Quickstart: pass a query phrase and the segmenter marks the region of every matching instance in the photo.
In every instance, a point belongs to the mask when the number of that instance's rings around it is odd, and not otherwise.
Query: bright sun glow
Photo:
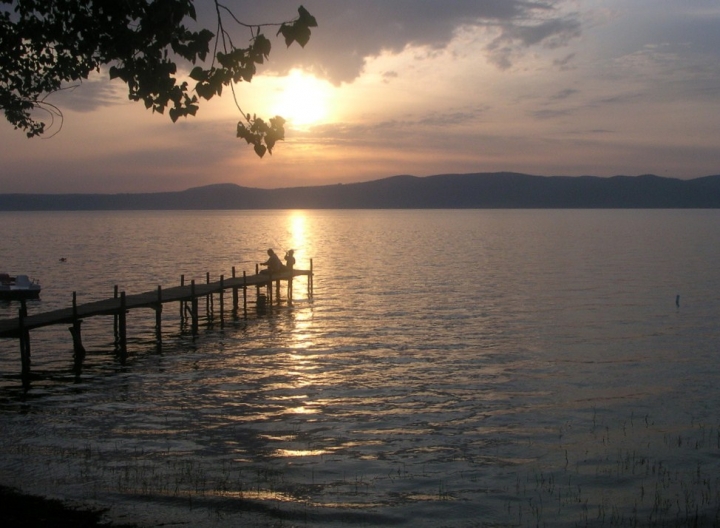
[[[276,102],[273,107],[273,113],[281,116],[295,126],[304,126],[319,123],[326,119],[329,113],[329,101],[332,88],[329,83],[319,80],[315,77],[304,73],[298,70],[293,70],[283,81],[278,93]]]

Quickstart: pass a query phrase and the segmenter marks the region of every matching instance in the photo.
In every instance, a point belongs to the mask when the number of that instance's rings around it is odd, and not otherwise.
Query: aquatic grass
[[[710,427],[703,423],[691,423],[690,428],[658,435],[636,434],[635,427],[639,426],[649,430],[652,426],[647,415],[638,423],[634,415],[612,427],[608,424],[599,424],[594,410],[587,442],[577,441],[575,446],[564,445],[559,434],[562,465],[540,464],[532,471],[517,477],[514,489],[516,497],[508,502],[507,511],[511,513],[515,504],[518,525],[556,526],[560,524],[574,526],[688,526],[701,527],[720,526],[720,474],[717,463],[706,466],[707,459],[716,460],[720,457],[720,427]],[[548,511],[548,504],[555,504],[554,514]]]
[[[656,424],[651,416],[632,414],[624,419],[608,420],[594,411],[587,422],[574,421],[555,428],[547,439],[527,439],[528,459],[503,462],[497,443],[487,442],[482,447],[495,453],[468,452],[464,458],[464,468],[449,472],[426,458],[416,462],[412,456],[388,455],[391,469],[385,474],[333,470],[340,454],[332,453],[300,457],[275,457],[252,461],[231,453],[204,459],[188,445],[188,449],[174,449],[188,440],[186,431],[176,443],[157,441],[143,446],[134,441],[87,439],[77,444],[45,445],[42,436],[17,442],[10,451],[19,458],[38,457],[43,463],[47,489],[71,486],[85,490],[81,495],[95,500],[109,493],[159,499],[163,497],[182,499],[188,511],[206,508],[216,523],[225,517],[235,500],[268,505],[279,519],[289,511],[301,511],[308,519],[329,510],[342,511],[358,508],[397,508],[417,503],[458,504],[476,503],[488,507],[489,515],[486,526],[519,526],[702,527],[720,526],[720,425],[711,425],[691,419],[689,425],[672,427]],[[296,443],[299,437],[311,448],[308,437],[298,430],[282,436],[284,442]]]

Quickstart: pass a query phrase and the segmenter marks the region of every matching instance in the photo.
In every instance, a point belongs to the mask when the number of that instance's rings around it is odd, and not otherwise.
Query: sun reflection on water
[[[306,231],[306,217],[304,211],[295,211],[288,216],[288,229],[290,236],[289,245],[291,246],[287,249],[294,249],[297,253],[307,246],[308,242],[308,235]]]
[[[297,457],[318,456],[329,453],[329,451],[324,449],[292,450],[294,449],[278,449],[275,454],[280,457]]]

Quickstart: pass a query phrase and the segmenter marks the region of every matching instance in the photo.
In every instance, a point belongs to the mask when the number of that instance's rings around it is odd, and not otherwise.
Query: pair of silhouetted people
[[[288,270],[292,270],[295,263],[294,250],[287,251],[285,257],[286,263],[284,265],[273,249],[268,249],[267,252],[269,259],[260,265],[267,266],[267,270],[262,271],[266,273],[277,273]]]

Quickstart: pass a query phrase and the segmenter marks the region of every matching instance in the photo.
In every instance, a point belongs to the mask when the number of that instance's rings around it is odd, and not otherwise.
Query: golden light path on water
[[[308,237],[305,213],[301,211],[295,211],[288,216],[288,227],[290,238],[290,246],[287,250],[291,249],[296,252],[300,251],[307,246],[308,241]]]

